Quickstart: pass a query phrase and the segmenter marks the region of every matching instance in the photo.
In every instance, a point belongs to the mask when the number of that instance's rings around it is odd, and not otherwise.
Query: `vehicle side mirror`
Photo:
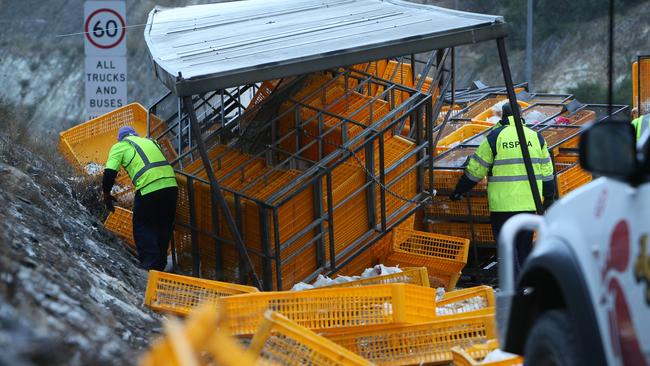
[[[629,122],[607,120],[601,122],[593,123],[587,126],[581,137],[580,146],[580,164],[586,170],[599,175],[625,180],[631,179],[637,172],[636,147],[636,136],[634,128]]]

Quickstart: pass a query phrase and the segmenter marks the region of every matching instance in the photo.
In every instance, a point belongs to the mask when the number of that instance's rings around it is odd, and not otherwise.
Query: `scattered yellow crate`
[[[437,301],[437,314],[440,315],[458,314],[464,312],[490,308],[494,308],[496,305],[494,291],[493,287],[482,285],[469,288],[446,292],[441,300]],[[480,308],[475,308],[476,304],[468,303],[472,301],[480,302]]]
[[[144,303],[148,306],[155,310],[173,313],[179,315],[187,315],[191,310],[200,305],[206,303],[215,304],[220,298],[238,294],[258,292],[257,288],[253,287],[178,275],[151,270],[149,274]]]
[[[110,231],[122,238],[127,245],[128,250],[135,252],[136,250],[133,234],[133,212],[124,208],[115,206],[115,211],[110,213],[104,222],[104,226]]]
[[[437,216],[469,217],[471,212],[471,216],[476,218],[480,217],[485,218],[489,217],[490,213],[488,205],[487,196],[469,197],[459,201],[451,201],[448,196],[440,195],[435,197],[433,202],[427,205],[425,209],[428,215]]]
[[[483,343],[496,337],[496,326],[493,312],[478,312],[472,315],[463,314],[446,316],[432,322],[405,325],[401,324],[366,326],[353,329],[336,330],[336,328],[323,334],[329,339],[378,365],[414,365],[426,363],[442,364],[450,362],[452,358],[451,348],[456,346],[467,347],[479,343]]]
[[[82,169],[89,163],[103,164],[106,160],[110,149],[117,141],[119,127],[130,125],[142,136],[146,136],[147,130],[147,109],[137,103],[132,103],[64,131],[59,134],[59,149],[66,159],[75,166]],[[161,125],[160,119],[152,114],[152,131]]]
[[[633,97],[632,103],[633,109],[633,119],[639,116],[650,112],[650,58],[643,58],[640,60],[641,64],[641,69],[639,73],[639,62],[635,61],[632,66],[632,75]],[[639,110],[638,101],[639,103],[639,94],[641,101],[641,109]],[[638,89],[640,85],[641,90]]]
[[[140,360],[140,366],[155,366],[164,365],[175,366],[198,365],[208,364],[218,366],[250,366],[257,365],[258,358],[250,352],[245,351],[240,344],[221,327],[223,317],[215,306],[206,305],[191,314],[184,324],[175,319],[165,321],[165,335],[154,343],[152,347]]]
[[[405,283],[427,287],[430,287],[427,269],[424,267],[415,267],[411,268],[403,268],[402,272],[365,278],[353,281],[330,285],[321,287],[322,288],[353,287],[373,285],[380,284]]]
[[[435,289],[406,284],[397,283],[357,287],[316,289],[309,291],[264,292],[226,297],[221,300],[225,311],[230,315],[229,322],[232,333],[239,335],[253,334],[263,317],[265,310],[271,309],[279,312],[302,326],[312,330],[321,330],[340,327],[397,323],[417,323],[435,319]]]
[[[435,155],[438,155],[447,150],[451,148],[455,145],[459,143],[479,134],[485,131],[489,126],[482,124],[476,124],[472,123],[470,124],[466,124],[462,126],[455,131],[446,136],[439,141],[435,149]]]
[[[372,365],[372,363],[327,339],[299,325],[280,314],[269,309],[264,315],[264,317],[251,342],[249,350],[252,354],[261,356],[259,364],[296,365],[347,365],[351,366],[358,365]]]
[[[494,116],[493,109],[492,109],[496,102],[492,104],[482,112],[473,118],[471,119],[472,123],[481,122],[491,123],[487,120]],[[522,101],[517,101],[517,102],[520,106],[522,110],[530,106],[531,105],[527,103]],[[491,124],[494,125],[494,123]]]
[[[400,228],[394,228],[393,233],[393,253],[387,257],[387,265],[423,266],[427,268],[430,284],[436,287],[444,287],[449,290],[454,288],[462,269],[467,262],[469,243],[469,239],[444,235]]]
[[[503,360],[491,362],[483,362],[483,359],[491,352],[499,347],[499,342],[496,339],[490,340],[487,343],[474,345],[464,349],[460,347],[452,347],[452,361],[454,366],[476,366],[480,365],[493,366],[516,366],[523,365],[524,361],[524,357],[518,356]]]

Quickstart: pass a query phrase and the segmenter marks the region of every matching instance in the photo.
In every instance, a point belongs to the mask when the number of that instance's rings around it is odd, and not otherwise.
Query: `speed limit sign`
[[[125,15],[126,11],[124,1],[86,1],[84,7],[84,16],[85,54],[88,56],[126,56],[126,26]]]

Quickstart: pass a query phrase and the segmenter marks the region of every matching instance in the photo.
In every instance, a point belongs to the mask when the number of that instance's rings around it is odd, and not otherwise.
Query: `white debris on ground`
[[[517,355],[503,351],[499,349],[495,349],[489,353],[488,354],[483,360],[481,363],[489,363],[506,360],[517,357]]]
[[[488,118],[488,122],[489,122],[493,124],[497,124],[501,119],[501,117],[497,116],[493,116]]]
[[[131,186],[123,186],[116,184],[112,187],[111,194],[114,195],[118,195],[122,193],[131,189]]]
[[[524,119],[525,119],[527,125],[535,125],[547,119],[548,117],[547,115],[538,111],[534,110],[528,113],[527,113]]]
[[[444,297],[445,293],[445,289],[443,287],[440,287],[436,288],[436,302],[440,302]]]
[[[470,311],[483,309],[487,307],[487,302],[485,298],[481,296],[477,296],[467,299],[459,300],[459,301],[436,307],[436,315],[446,315],[462,313]]]
[[[382,275],[386,275],[403,272],[399,267],[388,267],[380,264],[373,267],[365,269],[360,276],[342,276],[340,275],[333,279],[323,275],[319,275],[313,284],[309,284],[302,282],[297,283],[292,287],[291,291],[299,291],[323,287],[368,278],[374,277]]]
[[[505,103],[508,103],[508,99],[504,99],[504,100],[498,102],[493,105],[492,108],[491,107],[493,117],[497,117],[500,119],[502,115],[502,108]]]
[[[84,166],[84,170],[88,175],[95,176],[102,174],[104,170],[104,166],[103,165],[92,162]]]

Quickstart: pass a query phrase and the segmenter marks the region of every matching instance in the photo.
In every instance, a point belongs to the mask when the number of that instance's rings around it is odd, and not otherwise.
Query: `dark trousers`
[[[177,196],[177,187],[171,187],[155,191],[142,196],[140,192],[136,192],[134,202],[133,225],[133,233],[138,255],[142,268],[148,270],[152,269],[161,271],[166,267],[167,259],[168,245],[172,234],[175,215]]]
[[[526,231],[522,231],[517,234],[514,248],[514,264],[515,262],[514,270],[515,280],[517,277],[525,260],[532,250],[533,232]],[[525,213],[535,214],[535,212],[529,211],[521,211],[519,212],[491,212],[490,215],[492,229],[494,237],[497,242],[502,227],[508,219],[518,214]]]

